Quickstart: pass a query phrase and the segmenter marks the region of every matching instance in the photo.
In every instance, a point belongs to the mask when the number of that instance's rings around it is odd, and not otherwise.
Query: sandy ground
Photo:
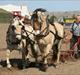
[[[21,60],[21,53],[17,52],[19,51],[14,51],[11,53],[11,57],[10,57],[12,60],[11,59],[13,66],[10,71],[8,68],[7,70],[6,65],[6,61],[5,63],[6,57],[6,50],[2,48],[6,48],[6,43],[5,39],[6,33],[8,26],[7,24],[0,24],[0,75],[80,75],[80,60],[76,60],[75,62],[71,61],[69,61],[66,63],[64,63],[58,64],[56,68],[52,66],[50,66],[46,72],[43,72],[39,70],[39,68],[34,67],[36,66],[32,66],[28,68],[24,69],[20,69],[19,66],[21,66],[21,62],[20,64]],[[17,64],[19,65],[16,65]]]
[[[0,58],[2,62],[3,60],[2,64],[0,61],[1,65],[0,63],[0,75],[16,75],[14,74],[19,75],[80,75],[80,60],[76,60],[75,62],[71,61],[69,61],[65,63],[58,64],[56,68],[52,66],[49,67],[46,72],[43,72],[39,70],[39,68],[34,67],[36,66],[32,66],[30,67],[25,69],[21,69],[14,64],[16,62],[16,64],[21,61],[19,60],[21,57],[21,53],[20,55],[18,51],[16,51],[12,52],[11,57],[11,59],[13,59],[12,63],[13,61],[13,68],[12,66],[11,70],[7,69],[5,63],[5,51],[1,51],[0,54]],[[21,66],[21,64],[18,64],[18,66]],[[17,59],[19,61],[16,61]],[[17,56],[19,57],[16,57]]]

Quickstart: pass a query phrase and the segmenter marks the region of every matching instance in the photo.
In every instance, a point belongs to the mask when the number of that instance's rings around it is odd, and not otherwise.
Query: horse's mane
[[[48,10],[41,8],[39,8],[35,10],[34,9],[33,13],[37,13],[38,11],[45,12]]]
[[[41,8],[36,8],[38,9],[34,10],[32,16],[31,15],[31,20],[35,19],[33,18],[37,19],[38,17],[37,13],[38,11],[42,12],[46,12],[48,10]]]
[[[34,13],[31,17],[31,20],[34,20],[34,18],[37,19],[38,17],[38,15]]]

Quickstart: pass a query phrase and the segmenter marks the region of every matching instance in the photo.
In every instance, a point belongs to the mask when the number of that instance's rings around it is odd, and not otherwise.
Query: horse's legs
[[[7,64],[7,68],[11,68],[11,66],[9,58],[10,54],[10,50],[8,49],[7,48],[7,52],[6,56],[8,56],[6,58],[7,62],[6,60]]]
[[[26,68],[26,64],[25,55],[25,51],[22,47],[22,68],[25,69]]]
[[[61,47],[62,40],[63,39],[59,40],[58,46],[58,50],[57,59],[57,63],[59,63],[60,59],[61,49],[60,51]]]
[[[46,71],[46,70],[48,66],[47,56],[49,55],[50,51],[52,48],[52,44],[48,44],[46,48],[45,47],[43,54],[42,52],[43,64],[42,70],[45,71]]]
[[[38,44],[34,44],[35,55],[34,53],[36,63],[38,63],[38,56],[39,48]]]
[[[26,54],[25,58],[27,63],[27,66],[30,66],[28,65],[30,62],[29,57],[30,59],[29,50],[30,50],[29,46],[30,45],[26,46],[25,51],[25,56]]]
[[[31,48],[32,46],[32,53],[35,59],[35,66],[38,67],[39,65],[38,56],[39,48],[38,44],[34,43],[36,44],[32,44]]]
[[[21,47],[22,51],[22,66],[24,70],[26,68],[26,64],[25,55],[26,51],[25,53],[26,45],[26,40],[24,39],[20,42],[22,42],[22,49]]]
[[[27,48],[25,54],[26,52],[26,59],[29,60],[29,52]]]
[[[60,61],[60,53],[61,55],[60,50],[57,55],[57,65]]]

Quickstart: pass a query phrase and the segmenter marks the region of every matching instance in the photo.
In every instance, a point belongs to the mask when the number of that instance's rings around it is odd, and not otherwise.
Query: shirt
[[[80,36],[80,23],[73,23],[72,25],[72,29],[71,27],[73,34],[73,35],[78,36]]]

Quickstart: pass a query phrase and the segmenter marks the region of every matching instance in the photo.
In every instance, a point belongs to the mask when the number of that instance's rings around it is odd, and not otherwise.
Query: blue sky
[[[36,9],[37,8],[44,8],[48,10],[49,11],[71,11],[80,10],[80,1],[78,0],[73,1],[75,0],[0,0],[0,5],[12,4],[19,5],[27,5],[29,10],[32,11]]]

